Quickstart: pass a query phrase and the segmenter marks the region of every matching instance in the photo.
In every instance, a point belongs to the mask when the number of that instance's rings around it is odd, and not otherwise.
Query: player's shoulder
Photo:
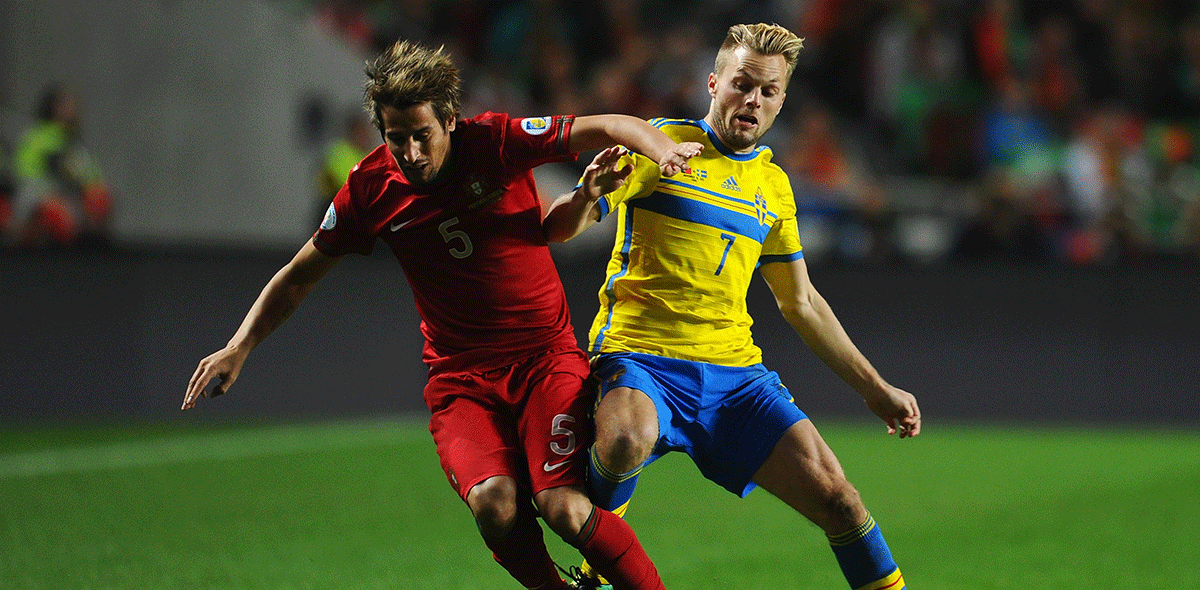
[[[770,147],[765,145],[760,145],[758,148],[757,156],[754,160],[758,165],[760,174],[766,178],[786,183],[788,180],[788,175],[778,164],[773,161],[773,153]]]
[[[488,111],[475,116],[458,121],[456,130],[464,137],[496,137],[504,133],[511,118],[507,113]]]
[[[403,176],[386,144],[382,144],[371,152],[352,168],[349,174],[347,184],[350,198],[355,202],[364,203],[372,201],[384,192],[385,187],[394,180],[402,180]]]
[[[772,161],[772,154],[769,147],[760,144],[757,157],[752,161],[755,165],[747,168],[756,178],[756,182],[765,187],[770,187],[771,192],[789,195],[793,192],[789,176],[779,165]]]
[[[394,171],[398,171],[394,159],[388,149],[386,144],[381,144],[366,156],[350,170],[350,178],[362,182],[377,178],[383,178]]]
[[[702,141],[706,133],[699,121],[693,119],[677,118],[654,118],[647,121],[650,125],[662,131],[676,141]]]

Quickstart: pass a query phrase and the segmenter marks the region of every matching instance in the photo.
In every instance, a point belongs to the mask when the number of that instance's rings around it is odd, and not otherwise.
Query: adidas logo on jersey
[[[720,185],[722,189],[737,192],[741,190],[733,176],[730,176]]]

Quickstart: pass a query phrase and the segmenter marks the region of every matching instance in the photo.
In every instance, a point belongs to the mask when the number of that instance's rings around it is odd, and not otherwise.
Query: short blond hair
[[[739,24],[731,26],[717,54],[714,71],[718,73],[730,63],[733,51],[741,46],[766,56],[783,55],[787,65],[785,82],[790,80],[798,61],[799,52],[803,47],[803,39],[778,24]]]
[[[457,118],[460,106],[461,82],[459,72],[442,46],[434,50],[417,43],[401,40],[392,45],[364,68],[367,79],[364,92],[364,107],[370,114],[372,123],[382,132],[381,109],[386,106],[402,109],[429,102],[436,117],[443,123]]]

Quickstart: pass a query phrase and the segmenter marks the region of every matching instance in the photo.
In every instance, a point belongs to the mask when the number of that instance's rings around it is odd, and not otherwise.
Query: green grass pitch
[[[206,423],[202,412],[183,425],[7,427],[0,431],[0,589],[49,589],[520,589],[489,556],[466,510],[443,478],[423,420],[404,418],[293,424]],[[1169,589],[1194,586],[1200,567],[1196,540],[1200,525],[1200,432],[1190,429],[941,425],[929,422],[919,438],[900,442],[872,424],[818,424],[881,525],[911,589]],[[846,587],[820,531],[761,490],[742,501],[701,479],[685,456],[669,456],[645,471],[628,517],[671,589],[838,589]],[[551,552],[564,566],[577,563],[574,551],[547,531]]]

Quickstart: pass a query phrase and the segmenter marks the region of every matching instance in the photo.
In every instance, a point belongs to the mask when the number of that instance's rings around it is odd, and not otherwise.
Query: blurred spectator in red
[[[39,101],[37,123],[28,130],[16,148],[14,164],[16,187],[12,218],[18,227],[20,243],[25,246],[56,245],[104,245],[108,243],[112,196],[97,161],[83,145],[80,138],[82,109],[76,94],[64,87],[54,86],[45,92]]]
[[[1015,73],[1016,67],[1013,62],[1023,56],[1028,42],[1028,35],[1020,24],[1018,4],[1013,0],[987,0],[974,16],[970,25],[970,34],[979,72],[993,91],[1000,90]]]
[[[1070,23],[1066,18],[1056,15],[1044,18],[1037,28],[1030,58],[1030,72],[1032,100],[1038,110],[1046,114],[1060,132],[1065,132],[1069,123],[1084,107],[1083,84],[1080,71],[1081,64],[1074,52],[1073,36],[1074,32]]]
[[[795,122],[786,132],[791,144],[783,144],[778,154],[779,164],[792,175],[797,185],[795,191],[806,237],[814,240],[805,246],[818,258],[827,250],[843,259],[879,262],[888,258],[892,249],[892,218],[885,193],[874,179],[856,142],[849,141],[830,110],[818,101],[811,100],[802,104]]]
[[[829,110],[816,101],[809,101],[802,106],[794,128],[795,144],[784,156],[783,160],[791,171],[824,190],[842,195],[842,199],[848,202],[855,202],[866,192],[867,180],[860,162],[849,154]]]
[[[1062,238],[1062,254],[1066,260],[1080,265],[1120,259],[1143,259],[1147,247],[1145,225],[1140,214],[1156,182],[1153,164],[1144,148],[1145,124],[1140,117],[1120,108],[1097,109],[1090,117],[1082,119],[1064,152],[1062,168],[1067,191],[1067,205],[1071,221]]]
[[[357,52],[363,55],[370,55],[375,49],[378,42],[377,26],[368,11],[368,3],[364,0],[319,0],[313,10],[312,18],[320,28],[343,39]]]

